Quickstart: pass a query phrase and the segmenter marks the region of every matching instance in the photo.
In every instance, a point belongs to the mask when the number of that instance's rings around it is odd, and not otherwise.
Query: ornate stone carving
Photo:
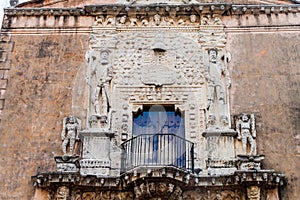
[[[96,200],[96,193],[94,192],[86,192],[82,194],[82,200]]]
[[[261,170],[261,163],[264,158],[264,156],[262,155],[249,155],[251,156],[245,155],[237,155],[238,159],[237,165],[238,163],[238,169],[243,170]]]
[[[206,15],[204,16],[202,16],[201,21],[201,25],[204,26],[204,25],[207,26],[222,26],[223,24],[220,18],[216,16]]]
[[[260,188],[257,186],[251,186],[247,188],[247,194],[248,200],[260,200]]]
[[[159,197],[166,198],[173,200],[180,200],[182,197],[182,191],[180,187],[170,183],[162,182],[153,182],[147,183],[149,182],[145,183],[141,183],[140,185],[136,185],[134,188],[135,199],[143,199],[148,198],[150,197],[155,198]]]
[[[104,26],[115,26],[116,22],[115,21],[115,17],[111,16],[106,16],[104,19],[104,16],[96,16],[95,19],[95,25],[97,26],[101,25]]]
[[[201,18],[201,22],[199,36],[199,42],[205,47],[207,47],[224,48],[226,43],[226,35],[223,29],[224,26],[223,23],[218,16],[205,15]]]
[[[55,196],[55,200],[68,200],[69,198],[69,192],[70,194],[69,188],[65,186],[60,186],[62,187],[57,188],[57,191]]]
[[[72,116],[69,117],[65,117],[63,121],[63,127],[61,136],[62,138],[62,150],[64,155],[67,155],[67,147],[69,144],[69,154],[73,156],[75,144],[76,140],[79,140],[78,134],[81,129],[81,121],[79,118]]]
[[[249,156],[250,155],[254,155],[256,151],[256,144],[255,139],[256,137],[255,120],[254,114],[249,115],[244,113],[237,117],[236,118],[235,122],[236,124],[236,130],[238,134],[238,140],[242,140],[243,150],[244,154],[246,155],[248,154],[247,149],[247,145],[249,142],[250,148]]]
[[[56,155],[55,160],[57,164],[57,171],[62,172],[78,172],[79,170],[79,166],[78,159],[79,161],[79,156],[57,156]]]
[[[141,16],[137,15],[131,16],[124,15],[120,16],[111,16],[99,15],[95,17],[95,21],[94,26],[101,27],[153,27],[157,28],[162,27],[187,27],[189,26],[194,27],[198,27],[200,22],[199,18],[201,17],[197,14],[195,13],[188,16],[189,15],[184,16],[184,15],[176,17],[174,16],[164,16],[157,13],[153,15],[147,15]],[[209,17],[204,17],[206,18],[201,20],[204,22],[202,23],[207,22],[203,25],[207,25],[208,23],[216,25],[220,25],[221,21],[222,20],[216,21],[220,18],[215,18],[211,19],[210,15]],[[215,20],[214,23],[210,21]]]
[[[181,85],[199,85],[204,84],[205,80],[204,75],[204,69],[202,63],[202,52],[200,47],[196,42],[177,33],[156,32],[152,32],[146,35],[136,32],[138,33],[126,33],[120,34],[121,41],[118,44],[118,49],[115,55],[117,56],[114,63],[115,76],[113,82],[119,85],[140,85],[141,83],[146,84],[168,85],[172,84]],[[160,49],[164,49],[166,51],[153,51],[158,45],[159,43]],[[136,77],[140,77],[140,79],[136,79]]]

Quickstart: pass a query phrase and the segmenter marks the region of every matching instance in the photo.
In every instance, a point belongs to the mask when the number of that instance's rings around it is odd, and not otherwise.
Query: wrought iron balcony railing
[[[191,142],[174,134],[141,134],[127,141],[122,144],[123,153],[122,158],[122,171],[125,172],[131,169],[141,166],[149,167],[158,166],[173,166],[180,169],[189,171],[194,172],[194,143]]]

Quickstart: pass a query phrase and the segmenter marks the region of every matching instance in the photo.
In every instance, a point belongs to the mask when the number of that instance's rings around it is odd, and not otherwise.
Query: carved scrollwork
[[[175,185],[171,183],[163,182],[153,182],[147,183],[149,182],[145,183],[141,183],[140,185],[136,185],[134,188],[134,191],[135,199],[140,199],[160,197],[161,198],[167,198],[171,200],[178,200],[182,198],[182,189],[178,186]]]
[[[223,23],[219,17],[218,16],[204,15],[206,16],[202,16],[201,21],[201,25],[212,26],[218,26],[223,25]]]

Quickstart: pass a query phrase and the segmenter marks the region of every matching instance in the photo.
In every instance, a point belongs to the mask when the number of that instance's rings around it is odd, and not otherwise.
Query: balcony
[[[191,142],[174,134],[141,134],[125,142],[121,146],[123,151],[122,160],[122,171],[125,172],[132,169],[139,167],[150,167],[171,166],[187,171],[194,172],[194,143]]]

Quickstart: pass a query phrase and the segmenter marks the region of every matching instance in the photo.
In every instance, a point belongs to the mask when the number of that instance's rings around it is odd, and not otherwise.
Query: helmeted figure
[[[250,153],[248,154],[252,155],[254,154],[256,147],[256,143],[254,139],[256,138],[256,134],[255,123],[254,115],[253,114],[249,115],[244,113],[240,115],[240,116],[236,121],[236,130],[238,134],[238,139],[241,140],[242,140],[243,150],[244,154],[247,155],[247,144],[249,141],[250,147]]]
[[[79,140],[78,133],[81,128],[81,121],[79,118],[72,116],[68,117],[65,117],[63,121],[63,127],[61,137],[62,135],[62,150],[64,155],[67,155],[67,147],[69,143],[69,154],[72,155],[73,153],[74,148],[76,140]]]

